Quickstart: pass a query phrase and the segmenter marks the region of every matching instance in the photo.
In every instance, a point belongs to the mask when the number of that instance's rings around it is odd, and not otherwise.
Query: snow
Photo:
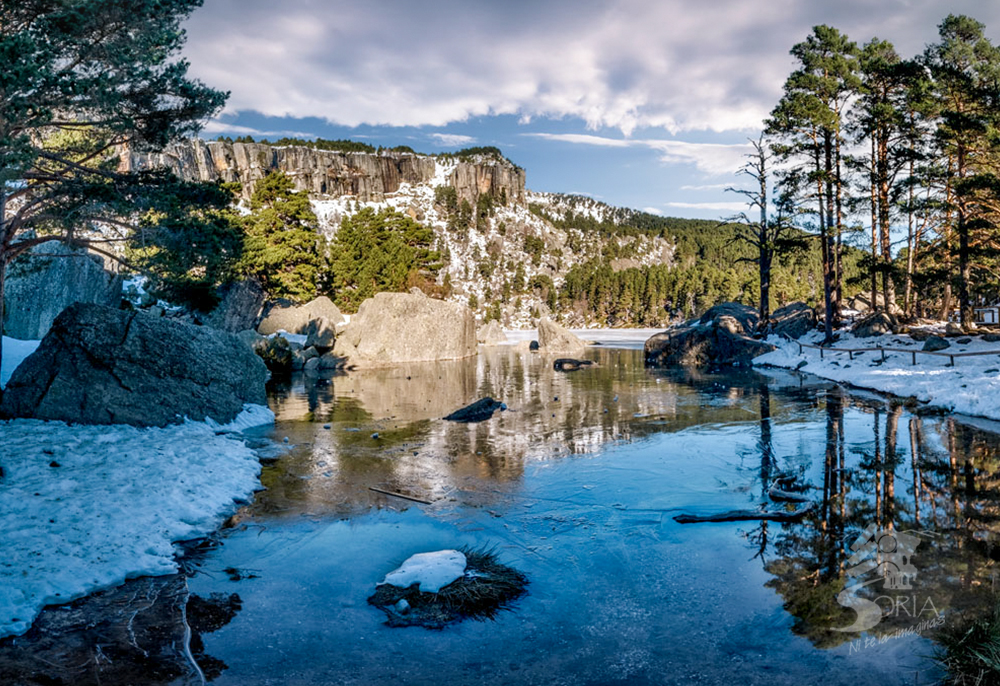
[[[0,421],[0,465],[3,469],[0,496],[0,637],[25,632],[44,605],[64,603],[137,576],[169,574],[177,571],[174,542],[201,537],[213,531],[234,508],[234,500],[248,498],[259,486],[260,465],[256,454],[237,436],[217,433],[261,423],[271,411],[251,405],[232,423],[223,427],[191,422],[165,428],[138,428],[124,425],[88,426],[33,420]]]
[[[406,589],[416,582],[421,592],[437,593],[444,587],[460,578],[464,575],[467,563],[465,555],[457,550],[443,550],[433,552],[416,554],[407,559],[399,568],[389,573],[378,585],[390,585]]]
[[[921,402],[940,407],[953,412],[1000,420],[1000,405],[996,400],[1000,395],[1000,343],[990,343],[974,337],[970,343],[962,345],[950,338],[951,347],[941,353],[993,351],[997,353],[971,357],[956,357],[954,367],[950,366],[949,357],[917,354],[917,364],[913,367],[910,352],[887,352],[884,364],[880,352],[867,352],[850,359],[848,354],[826,352],[822,360],[818,350],[805,348],[800,354],[796,342],[772,336],[767,341],[777,346],[777,350],[755,358],[754,364],[796,369],[851,386],[887,393],[902,397],[915,397]],[[890,347],[906,350],[920,350],[923,344],[905,335],[889,335],[867,338],[856,338],[846,332],[832,348]],[[799,340],[805,343],[817,344],[822,338],[822,332],[813,332]]]
[[[604,329],[593,328],[595,329],[569,329],[570,332],[583,340],[594,342],[598,347],[636,349],[642,349],[646,340],[658,333],[662,332],[664,328],[642,329],[638,328]],[[504,345],[515,345],[520,342],[538,340],[537,329],[521,329],[519,330],[506,330],[507,341]]]
[[[205,423],[216,432],[233,432],[238,433],[255,427],[273,424],[275,420],[275,413],[266,406],[247,403],[243,405],[243,410],[234,420],[222,426],[210,418],[206,418]]]
[[[2,339],[2,362],[0,362],[0,388],[4,387],[19,364],[28,356],[36,350],[40,343],[38,340],[20,340],[4,336]]]

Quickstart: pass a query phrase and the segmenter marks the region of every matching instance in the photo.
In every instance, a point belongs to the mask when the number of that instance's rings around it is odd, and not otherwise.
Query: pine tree
[[[88,247],[114,259],[124,259],[109,247],[140,234],[148,240],[181,224],[197,223],[197,213],[209,199],[217,207],[226,206],[227,193],[210,196],[204,189],[156,171],[123,171],[117,162],[121,150],[147,151],[162,149],[169,141],[192,134],[223,105],[226,95],[187,77],[187,62],[173,59],[184,41],[181,24],[202,0],[0,0],[0,318],[2,322],[4,273],[8,264],[19,254],[51,238]],[[33,230],[38,236],[17,241]]]
[[[315,296],[321,259],[318,248],[317,220],[310,206],[307,191],[295,192],[291,178],[280,172],[271,172],[256,184],[250,203],[251,214],[246,218],[246,238],[242,261],[243,272],[260,279],[266,291],[273,297],[286,297],[298,301],[306,301]]]

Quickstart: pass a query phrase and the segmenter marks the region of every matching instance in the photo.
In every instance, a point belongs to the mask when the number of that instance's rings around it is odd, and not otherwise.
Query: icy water
[[[956,418],[918,416],[881,399],[849,396],[832,384],[784,372],[707,374],[646,370],[638,350],[592,349],[588,354],[601,366],[568,374],[553,371],[547,358],[501,348],[461,362],[334,376],[328,386],[302,376],[271,388],[271,404],[279,419],[269,436],[283,445],[262,474],[266,489],[195,567],[189,586],[199,596],[239,594],[237,611],[226,624],[202,635],[199,654],[208,679],[218,684],[813,684],[932,684],[940,675],[931,663],[934,631],[960,626],[960,612],[987,605],[994,575],[998,441],[992,424],[973,426]],[[463,546],[489,547],[530,578],[529,593],[493,622],[467,622],[440,630],[387,628],[383,613],[365,603],[377,581],[413,553]],[[854,568],[849,547],[869,524],[883,530],[920,532],[910,590],[866,592],[888,615],[866,634],[836,631],[856,618],[835,601]],[[744,522],[680,525],[671,518],[681,512],[703,514],[759,507],[781,474],[796,474],[818,509],[799,524]],[[510,409],[481,424],[452,424],[439,418],[485,395],[504,400]],[[370,486],[433,502],[425,506],[370,491]],[[924,622],[922,634],[873,640]]]

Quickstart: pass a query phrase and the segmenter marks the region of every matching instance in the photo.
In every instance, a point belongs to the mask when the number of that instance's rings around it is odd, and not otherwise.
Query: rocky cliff
[[[335,152],[299,146],[274,146],[267,144],[190,139],[170,146],[163,152],[156,154],[127,153],[122,158],[123,169],[167,167],[184,180],[239,182],[243,187],[243,198],[249,198],[257,181],[272,171],[282,171],[294,180],[297,190],[306,190],[314,197],[351,197],[360,202],[380,202],[406,184],[450,185],[456,189],[459,200],[466,199],[474,206],[480,195],[485,194],[517,204],[525,203],[525,171],[505,160],[482,156],[467,161],[400,152]]]

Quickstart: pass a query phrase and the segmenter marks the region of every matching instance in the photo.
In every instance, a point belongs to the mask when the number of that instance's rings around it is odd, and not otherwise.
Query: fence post
[[[885,360],[885,352],[884,348],[882,349],[881,350],[881,359],[883,363]]]
[[[853,350],[849,350],[849,359],[853,361]]]
[[[949,355],[950,362],[950,366],[954,367],[954,359],[955,359],[953,355]]]
[[[824,349],[821,345],[820,350],[821,359],[824,359]]]
[[[916,353],[914,350],[912,353],[911,351],[912,361],[911,359],[912,366],[915,366],[916,364]]]
[[[801,343],[798,343],[799,350],[799,354],[802,354],[803,350],[803,347]]]

